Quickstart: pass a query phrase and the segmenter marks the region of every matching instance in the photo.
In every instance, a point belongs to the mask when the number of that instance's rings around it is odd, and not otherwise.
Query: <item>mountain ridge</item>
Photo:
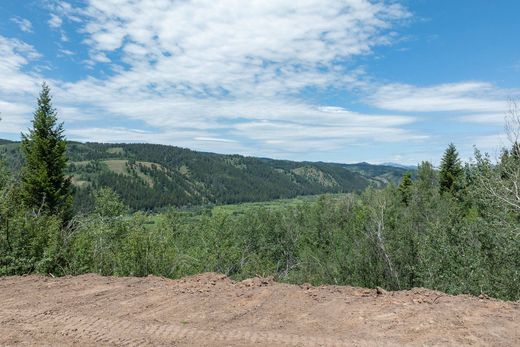
[[[92,192],[102,186],[109,186],[120,195],[125,203],[135,210],[154,210],[169,206],[191,206],[261,201],[327,193],[344,193],[360,191],[369,186],[382,187],[390,183],[398,183],[403,174],[408,170],[394,167],[364,163],[348,164],[302,161],[303,162],[244,156],[236,154],[219,154],[208,152],[200,152],[174,146],[152,144],[79,142],[69,141],[67,154],[69,159],[68,175],[71,175],[76,192],[75,207],[80,210],[87,210],[92,204]],[[8,164],[13,172],[18,173],[23,163],[20,149],[20,142],[4,141],[0,140],[0,150],[7,158]]]

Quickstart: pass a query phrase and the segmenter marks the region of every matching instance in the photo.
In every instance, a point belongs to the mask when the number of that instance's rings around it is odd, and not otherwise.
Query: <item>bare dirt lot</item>
[[[137,278],[121,278],[92,275],[58,278],[32,276],[0,278],[0,345],[157,345],[190,346],[358,346],[428,345],[520,346],[520,303],[465,296],[451,296],[424,289],[396,292],[385,292],[381,290],[334,286],[311,287],[274,283],[268,279],[256,278],[236,283],[222,275],[209,273],[174,281],[157,277]]]

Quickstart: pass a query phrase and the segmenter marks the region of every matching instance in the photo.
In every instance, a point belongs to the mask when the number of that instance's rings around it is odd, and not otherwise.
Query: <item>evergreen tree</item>
[[[447,192],[454,193],[460,188],[459,186],[462,173],[463,172],[461,163],[455,146],[452,142],[446,150],[443,157],[441,161],[441,166],[439,174],[439,179],[440,189],[441,193]]]
[[[8,181],[9,175],[9,173],[7,169],[4,157],[2,153],[0,153],[0,191],[4,188]],[[0,116],[0,120],[1,122],[1,118]]]
[[[38,106],[34,114],[33,125],[28,134],[22,134],[22,151],[25,157],[25,165],[22,171],[22,201],[27,208],[58,215],[68,219],[72,200],[70,178],[65,176],[67,162],[66,153],[66,142],[62,123],[58,124],[57,113],[52,105],[49,87],[44,83],[37,102]]]
[[[5,163],[3,159],[0,154],[0,191],[5,187],[8,181],[9,177],[9,173],[6,167]]]
[[[401,197],[401,199],[404,204],[408,205],[412,192],[411,188],[413,183],[411,173],[408,172],[404,174],[404,175],[398,189]]]

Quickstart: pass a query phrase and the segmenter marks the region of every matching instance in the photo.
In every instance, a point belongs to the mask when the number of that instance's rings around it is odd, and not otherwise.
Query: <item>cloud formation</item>
[[[11,21],[18,25],[19,28],[24,32],[29,33],[33,32],[32,27],[32,23],[27,19],[15,16],[17,17],[11,17]]]
[[[60,94],[70,103],[77,101],[94,104],[108,114],[143,122],[165,134],[172,134],[169,142],[176,143],[181,134],[195,134],[192,146],[199,148],[206,142],[209,150],[213,144],[207,139],[220,139],[223,144],[242,143],[253,148],[271,150],[281,145],[301,152],[340,147],[355,140],[370,141],[393,141],[415,139],[422,136],[400,127],[414,122],[414,117],[357,114],[341,108],[332,109],[307,102],[299,95],[309,89],[341,88],[346,91],[362,84],[356,68],[348,69],[348,65],[355,57],[370,54],[374,47],[391,44],[395,35],[392,28],[410,15],[401,5],[380,2],[331,0],[327,2],[312,0],[298,2],[283,0],[274,2],[225,0],[221,1],[107,1],[91,0],[85,7],[59,6],[54,10],[62,16],[81,23],[80,30],[88,47],[90,59],[86,63],[91,66],[105,65],[112,70],[113,75],[107,79],[91,78],[74,83],[59,84]]]
[[[91,0],[88,6],[78,11],[86,21],[83,29],[94,60],[103,63],[111,62],[105,55],[119,53],[127,69],[111,82],[131,84],[141,88],[153,84],[157,92],[168,92],[192,97],[209,96],[267,96],[292,94],[309,87],[326,87],[351,81],[340,63],[356,56],[370,53],[374,46],[391,43],[392,35],[388,30],[396,21],[407,17],[408,13],[400,6],[354,0],[348,1],[329,0],[325,5],[323,1],[309,0],[298,2],[284,0],[276,1],[241,1],[235,0],[213,1],[112,1]]]
[[[25,70],[30,63],[42,57],[32,46],[17,39],[12,39],[0,36],[0,69],[0,111],[0,116],[2,120],[0,123],[0,132],[5,133],[18,133],[23,129],[27,128],[32,111],[32,107],[28,101],[28,96],[37,89],[37,77],[36,73]]]
[[[503,124],[508,99],[520,96],[520,90],[507,90],[501,89],[490,83],[472,81],[458,83],[444,84],[427,87],[422,87],[397,83],[380,86],[367,98],[370,103],[380,108],[393,111],[422,113],[431,112],[450,112],[455,113],[460,121],[476,123],[488,123]]]
[[[394,83],[382,85],[367,77],[357,59],[372,55],[378,47],[389,46],[401,39],[395,31],[412,16],[404,7],[394,2],[359,0],[279,0],[275,1],[203,0],[192,1],[168,0],[90,0],[72,5],[65,1],[49,2],[48,26],[66,42],[73,34],[82,52],[62,41],[56,54],[79,62],[88,76],[72,81],[51,78],[33,68],[40,56],[34,47],[19,40],[0,36],[0,78],[7,82],[0,85],[0,108],[4,116],[0,132],[18,132],[27,126],[39,84],[45,79],[50,83],[62,118],[66,121],[70,138],[94,141],[154,142],[172,144],[203,150],[295,158],[303,158],[309,153],[323,153],[351,147],[427,141],[431,136],[417,126],[427,112],[455,112],[461,121],[495,123],[504,107],[504,92],[489,83],[467,82],[423,87]],[[326,94],[331,90],[341,94],[364,95],[366,104],[374,106],[372,110],[354,112],[345,105],[330,105],[308,95]]]

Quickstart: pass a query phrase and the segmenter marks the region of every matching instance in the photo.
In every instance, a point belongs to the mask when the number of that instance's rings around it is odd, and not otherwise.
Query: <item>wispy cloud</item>
[[[37,91],[38,85],[38,75],[34,72],[27,71],[26,69],[29,64],[41,57],[34,47],[16,39],[10,39],[0,35],[0,77],[2,81],[0,84],[0,112],[2,119],[0,123],[0,133],[17,133],[27,128],[32,111],[32,107],[29,102],[31,94]]]
[[[57,15],[55,14],[51,14],[51,16],[49,20],[48,21],[49,26],[52,28],[56,29],[61,27],[63,22],[61,18]]]
[[[506,94],[490,83],[478,82],[461,82],[463,83],[444,84],[427,87],[421,87],[404,84],[390,84],[379,87],[374,94],[369,97],[369,101],[378,107],[389,110],[416,112],[440,112],[453,111],[476,112],[496,112],[504,109],[504,105],[507,98]]]
[[[50,18],[47,22],[50,28],[54,30],[59,32],[60,36],[60,40],[63,42],[68,42],[69,39],[63,27],[63,19],[58,14],[52,13],[51,14]],[[58,13],[64,13],[72,8],[67,2],[62,1],[57,3],[57,5],[52,6],[55,11],[58,11]]]
[[[235,143],[239,142],[235,140],[221,138],[205,137],[196,137],[193,139],[197,141],[212,142],[216,142],[231,143]]]
[[[10,20],[16,24],[17,24],[21,31],[22,30],[24,32],[29,33],[33,32],[32,27],[32,23],[27,19],[19,17],[12,17]]]
[[[61,53],[63,55],[67,56],[71,56],[75,55],[75,52],[72,51],[67,49],[59,49],[59,53]]]
[[[464,115],[459,117],[459,120],[463,122],[475,123],[490,124],[505,124],[506,114],[505,109],[506,107],[506,103],[504,100],[502,110],[504,110],[502,113],[490,113],[474,114],[470,114]]]
[[[2,80],[0,84],[0,92],[20,94],[29,91],[33,91],[35,86],[34,80],[30,73],[23,71],[24,68],[32,61],[40,58],[42,56],[30,45],[17,39],[12,39],[0,36],[0,55],[3,59],[0,59],[0,76]]]
[[[471,139],[474,145],[478,148],[482,150],[487,151],[491,154],[496,154],[500,153],[501,149],[505,147],[509,147],[510,143],[505,135],[500,133],[495,133],[497,134],[493,134],[476,136]]]

